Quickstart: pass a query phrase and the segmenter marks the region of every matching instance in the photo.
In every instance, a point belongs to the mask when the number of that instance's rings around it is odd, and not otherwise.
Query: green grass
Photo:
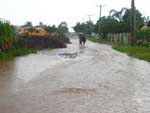
[[[112,45],[113,49],[118,50],[118,51],[126,53],[130,56],[140,59],[150,62],[150,47],[138,46],[124,45],[113,43],[110,42],[105,40],[100,40],[93,37],[89,35],[87,35],[86,38],[91,41],[98,43],[102,43]]]
[[[36,53],[37,51],[37,49],[21,48],[17,48],[13,49],[3,52],[0,53],[0,60],[10,60],[17,56],[22,56],[27,55],[31,53]]]
[[[113,49],[115,49],[121,52],[122,52],[126,53],[130,56],[144,60],[150,62],[150,48],[142,46],[138,46],[124,45],[115,44],[111,47],[113,47]]]
[[[96,43],[100,43],[112,45],[112,43],[108,41],[103,39],[104,40],[100,39],[102,40],[98,39],[95,39],[97,38],[90,36],[92,35],[86,35],[86,39],[90,40],[91,41]]]

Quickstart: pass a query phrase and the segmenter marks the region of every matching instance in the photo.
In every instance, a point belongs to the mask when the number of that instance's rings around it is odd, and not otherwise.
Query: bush
[[[144,41],[142,40],[137,40],[136,44],[141,46],[150,47],[150,42],[145,40]]]
[[[142,45],[143,46],[150,47],[150,28],[148,28],[146,29],[137,30],[136,32],[137,40],[137,45]]]
[[[150,41],[150,28],[145,29],[137,30],[136,34],[137,38],[137,39]]]
[[[3,51],[8,50],[12,48],[13,48],[13,43],[14,43],[16,38],[15,33],[15,28],[11,25],[9,25],[11,24],[7,21],[0,20],[0,50]]]

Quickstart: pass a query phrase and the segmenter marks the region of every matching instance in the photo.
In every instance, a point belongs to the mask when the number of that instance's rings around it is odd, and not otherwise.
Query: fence
[[[117,43],[128,44],[130,43],[131,36],[130,33],[108,33],[106,39],[107,40],[111,42]],[[92,36],[96,38],[98,38],[98,34],[94,33],[92,33]]]
[[[99,35],[96,33],[92,33],[91,35],[97,39],[99,39]]]
[[[110,33],[108,34],[107,35],[107,40],[113,42],[118,43],[129,44],[130,42],[131,37],[130,39],[131,36],[130,33]]]

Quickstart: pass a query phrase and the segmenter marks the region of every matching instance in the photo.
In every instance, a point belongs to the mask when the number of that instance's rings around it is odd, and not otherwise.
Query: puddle
[[[72,59],[77,57],[78,55],[78,53],[77,52],[71,53],[67,52],[69,53],[65,52],[67,53],[60,53],[57,55],[63,58],[68,58]]]

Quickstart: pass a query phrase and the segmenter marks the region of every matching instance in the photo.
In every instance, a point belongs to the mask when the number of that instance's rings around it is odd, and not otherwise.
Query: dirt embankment
[[[16,44],[20,47],[36,48],[41,48],[39,49],[46,48],[64,48],[66,47],[66,43],[70,43],[69,39],[67,37],[63,36],[19,36],[19,37]]]

